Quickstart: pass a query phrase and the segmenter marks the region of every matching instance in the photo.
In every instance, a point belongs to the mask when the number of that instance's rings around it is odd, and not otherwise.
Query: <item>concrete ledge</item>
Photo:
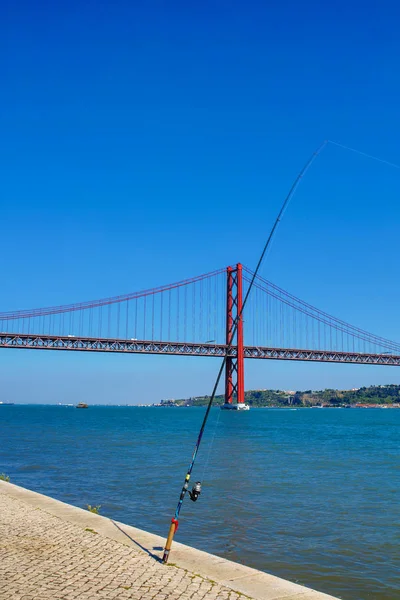
[[[171,554],[171,562],[179,567],[207,578],[256,600],[338,600],[331,596],[293,583],[277,577],[204,552],[179,543],[174,542]],[[0,481],[0,493],[11,498],[15,498],[65,521],[76,524],[84,528],[90,527],[96,530],[102,536],[135,548],[158,559],[162,557],[165,538],[84,510],[43,495],[12,484]]]

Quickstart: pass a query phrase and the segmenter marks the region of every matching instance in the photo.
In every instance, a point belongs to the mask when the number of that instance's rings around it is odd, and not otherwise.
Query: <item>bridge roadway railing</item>
[[[224,357],[228,347],[224,344],[135,340],[107,338],[26,334],[0,333],[0,348],[17,349],[79,351],[84,352],[108,352],[142,354],[219,357]],[[254,359],[330,362],[339,363],[368,364],[392,366],[400,366],[400,355],[385,353],[380,354],[326,350],[263,347],[259,346],[244,346],[244,357]],[[236,356],[236,347],[232,347],[229,353],[230,356]]]

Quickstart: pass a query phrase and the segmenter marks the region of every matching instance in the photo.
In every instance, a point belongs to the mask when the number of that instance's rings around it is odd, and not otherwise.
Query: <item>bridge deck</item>
[[[184,342],[133,340],[110,338],[98,338],[70,336],[0,333],[0,348],[6,348],[40,350],[53,350],[95,352],[110,352],[134,354],[148,354],[217,357],[224,357],[227,352],[227,345],[219,344]],[[254,346],[244,346],[244,358],[259,359],[326,362],[384,365],[389,366],[400,366],[400,355],[390,354],[380,354],[292,348],[281,348]],[[230,356],[236,356],[236,347],[232,347],[229,353]]]

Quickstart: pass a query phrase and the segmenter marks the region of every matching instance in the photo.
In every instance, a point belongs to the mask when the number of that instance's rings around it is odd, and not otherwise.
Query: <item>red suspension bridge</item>
[[[237,265],[164,286],[129,294],[80,303],[0,313],[0,348],[8,348],[94,352],[107,352],[222,357],[226,356],[225,397],[229,404],[235,398],[239,404],[244,403],[244,358],[386,365],[400,366],[400,344],[365,331],[330,315],[301,300],[258,275],[247,304],[238,324],[235,337],[231,340],[235,320],[241,313],[243,298],[253,275],[250,269]]]

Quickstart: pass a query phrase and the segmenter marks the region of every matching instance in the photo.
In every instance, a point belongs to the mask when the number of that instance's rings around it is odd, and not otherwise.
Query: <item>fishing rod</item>
[[[281,220],[285,211],[301,180],[316,158],[327,145],[328,140],[325,140],[313,153],[296,177],[280,209],[263,249],[252,277],[240,311],[237,315],[233,323],[231,334],[228,340],[227,349],[218,373],[203,420],[186,475],[174,516],[171,520],[171,524],[165,546],[162,562],[167,564],[173,539],[179,525],[179,514],[187,491],[191,500],[196,502],[201,492],[201,482],[196,482],[191,491],[188,488],[191,475],[195,462],[209,415],[226,363],[227,359],[231,352],[235,335],[250,293],[265,256],[269,248],[279,223]]]

